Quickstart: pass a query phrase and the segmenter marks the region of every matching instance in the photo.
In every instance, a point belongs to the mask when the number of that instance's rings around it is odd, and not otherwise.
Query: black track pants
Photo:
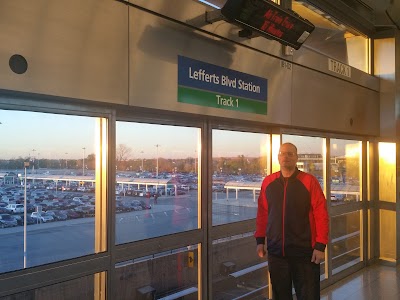
[[[268,255],[268,263],[272,286],[274,300],[287,300],[292,299],[292,282],[296,292],[297,300],[316,300],[320,299],[320,265],[311,262],[311,257],[280,257],[272,255]]]

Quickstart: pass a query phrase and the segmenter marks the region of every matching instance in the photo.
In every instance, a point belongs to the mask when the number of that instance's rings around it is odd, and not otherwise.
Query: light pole
[[[26,191],[27,185],[27,168],[29,168],[29,162],[24,162],[24,205],[24,268],[26,268],[27,252],[26,253],[27,235],[27,227],[26,229],[27,223],[27,195]]]
[[[144,171],[143,166],[144,168],[143,163],[143,159],[144,161],[143,154],[145,152],[141,151],[140,154],[141,152],[141,164],[142,162],[141,167],[141,171],[143,172]]]
[[[84,177],[85,174],[85,152],[86,148],[85,147],[81,148],[83,149],[83,165],[82,166],[83,172],[82,173]]]
[[[33,154],[32,159],[32,174],[34,174],[34,168],[35,154],[34,154],[36,150],[34,149],[32,149]]]
[[[195,154],[194,167],[194,171],[196,175],[197,173],[197,152],[195,149]]]
[[[66,155],[65,161],[66,165],[66,169],[68,169],[68,164],[67,157],[68,153],[66,151],[65,155]]]
[[[159,168],[159,164],[158,164],[159,162],[158,149],[161,145],[157,144],[155,145],[157,149],[157,158],[156,173],[156,177],[158,180]]]

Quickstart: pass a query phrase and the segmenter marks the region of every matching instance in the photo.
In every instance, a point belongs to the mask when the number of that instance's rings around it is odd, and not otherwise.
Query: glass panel
[[[300,0],[294,0],[292,3],[292,9],[301,16],[314,24],[316,28],[307,39],[303,46],[328,56],[343,63],[365,72],[370,73],[370,43],[369,39],[360,33],[345,25],[319,9],[304,1]]]
[[[396,143],[379,143],[379,200],[384,201],[391,202],[396,203]]]
[[[298,161],[297,166],[299,170],[309,173],[315,176],[318,180],[320,184],[322,189],[324,190],[324,170],[325,166],[324,161],[324,149],[325,139],[316,137],[301,136],[289,135],[282,135],[282,143],[286,143],[288,142],[292,143],[297,147],[298,151]]]
[[[96,172],[96,158],[100,157],[99,132],[102,119],[89,117],[58,115],[43,113],[0,110],[0,133],[2,140],[0,147],[0,169],[1,177],[0,188],[1,206],[0,235],[1,239],[0,252],[0,272],[6,272],[90,254],[101,251],[102,247],[95,247],[95,211],[98,206],[99,201],[103,201],[95,191]],[[23,227],[26,212],[26,221]]]
[[[114,295],[115,299],[144,299],[160,299],[164,297],[171,296],[165,299],[179,299],[198,300],[198,294],[199,249],[198,245],[191,245],[186,247],[160,253],[153,255],[119,263],[116,266],[115,287],[116,295]]]
[[[221,130],[213,130],[212,146],[213,166],[212,186],[213,204],[213,214],[212,219],[213,225],[217,225],[240,221],[255,218],[257,209],[257,200],[263,178],[270,172],[269,167],[269,153],[270,149],[269,145],[269,135],[257,133],[240,132]]]
[[[331,156],[330,160],[331,168],[331,205],[338,205],[357,201],[361,201],[361,170],[362,162],[361,164],[362,152],[362,143],[359,141],[331,139]]]
[[[395,262],[396,260],[396,254],[397,250],[396,243],[396,211],[391,211],[383,210],[381,209],[379,214],[380,218],[379,226],[380,232],[380,258],[384,260]]]
[[[396,143],[379,143],[379,200],[395,203],[396,201]],[[381,208],[380,213],[379,225],[380,233],[380,258],[395,262],[396,260],[396,218],[396,212],[383,210]]]
[[[256,254],[256,248],[253,233],[233,236],[213,241],[213,262],[212,266],[213,280],[213,299],[221,300],[242,299],[251,296],[255,299],[262,296],[268,298],[268,275],[267,260],[259,258]]]
[[[198,212],[199,202],[198,177],[200,150],[200,129],[196,128],[148,124],[129,122],[117,122],[116,173],[116,243],[120,244],[199,228],[199,219]]]
[[[360,211],[353,212],[344,214],[337,216],[331,218],[332,228],[331,226],[332,248],[332,272],[335,274],[361,261],[361,242],[360,225],[362,215]]]
[[[38,299],[53,299],[74,300],[78,299],[83,300],[88,300],[95,299],[94,294],[94,281],[95,275],[89,275],[87,276],[57,284],[39,288],[37,289],[15,294],[9,296],[1,297],[0,300],[15,300]]]

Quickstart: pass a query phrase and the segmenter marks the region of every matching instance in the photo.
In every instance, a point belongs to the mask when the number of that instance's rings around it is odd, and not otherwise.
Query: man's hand
[[[258,244],[256,250],[259,257],[264,257],[266,254],[266,252],[264,248],[264,244]]]
[[[324,252],[314,249],[312,256],[311,262],[314,262],[315,264],[319,264],[325,259],[325,255]]]

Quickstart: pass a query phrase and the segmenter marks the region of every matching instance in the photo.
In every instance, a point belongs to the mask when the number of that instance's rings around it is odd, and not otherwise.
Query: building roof
[[[238,182],[234,181],[230,181],[226,183],[225,183],[224,187],[227,189],[237,189],[235,188],[241,189],[260,190],[262,182],[258,182],[242,181]]]

